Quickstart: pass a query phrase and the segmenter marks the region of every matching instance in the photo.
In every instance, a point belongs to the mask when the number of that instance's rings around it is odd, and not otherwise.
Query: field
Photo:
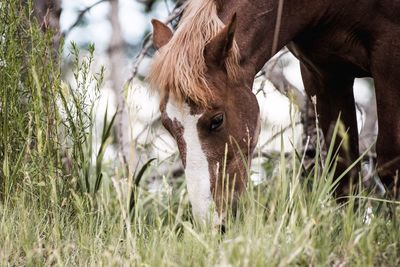
[[[224,235],[210,225],[200,226],[193,222],[184,179],[164,177],[161,190],[155,192],[150,189],[148,172],[159,164],[156,160],[128,175],[122,165],[104,160],[104,152],[113,142],[112,121],[105,120],[99,148],[93,148],[93,106],[97,97],[89,87],[95,83],[95,93],[99,90],[103,76],[103,68],[92,76],[93,47],[89,47],[89,55],[82,57],[75,45],[70,52],[75,80],[73,86],[62,81],[58,53],[52,46],[51,33],[44,34],[33,21],[29,12],[14,4],[0,10],[0,266],[87,266],[303,266],[400,266],[399,202],[387,201],[361,188],[360,193],[339,203],[331,196],[336,183],[333,179],[336,152],[331,149],[322,159],[317,149],[316,167],[306,174],[301,168],[302,156],[281,154],[264,166],[267,175],[257,184],[250,182],[242,199],[236,216],[228,216]]]

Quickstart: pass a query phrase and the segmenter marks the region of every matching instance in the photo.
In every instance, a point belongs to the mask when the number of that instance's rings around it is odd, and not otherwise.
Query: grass
[[[333,150],[329,152],[322,169],[314,169],[306,177],[300,170],[300,161],[296,155],[287,158],[282,154],[276,161],[266,163],[267,176],[257,185],[250,183],[243,197],[236,217],[228,216],[226,235],[221,235],[210,226],[201,228],[193,224],[184,179],[180,177],[172,182],[165,177],[163,188],[158,193],[151,192],[146,185],[146,169],[138,170],[136,177],[127,177],[120,165],[103,161],[104,149],[113,142],[111,122],[105,122],[99,151],[95,151],[92,145],[93,128],[92,121],[93,108],[102,79],[103,70],[92,76],[93,47],[87,56],[81,57],[77,48],[73,46],[71,52],[75,81],[72,85],[62,82],[58,63],[51,45],[51,34],[41,32],[27,7],[14,0],[0,6],[0,207],[0,266],[41,265],[80,266],[90,265],[187,266],[277,266],[321,265],[340,266],[400,266],[400,259],[398,213],[388,214],[389,207],[398,207],[397,203],[388,203],[363,192],[357,197],[351,197],[346,205],[339,205],[331,195],[334,184],[331,165],[335,163]],[[365,215],[368,206],[374,214],[367,223]],[[146,167],[157,169],[157,163],[153,160]],[[320,161],[318,152],[316,162]]]
[[[129,217],[129,181],[115,178],[112,185],[105,187],[93,198],[88,195],[71,194],[71,199],[63,203],[54,187],[44,185],[50,192],[49,199],[42,203],[35,201],[40,196],[32,195],[32,191],[40,192],[40,185],[25,184],[26,190],[15,195],[0,205],[0,253],[1,265],[138,265],[161,266],[210,266],[231,264],[237,266],[272,266],[302,265],[399,266],[398,249],[399,229],[381,208],[378,202],[361,199],[356,209],[352,199],[347,206],[339,207],[327,192],[331,183],[322,178],[310,187],[307,182],[297,180],[285,169],[256,186],[251,186],[243,197],[237,217],[228,219],[226,234],[222,236],[210,227],[201,230],[191,225],[190,210],[184,183],[180,187],[154,194],[143,188],[137,188],[135,213]],[[374,211],[374,216],[368,224],[365,220],[365,207],[369,203]]]

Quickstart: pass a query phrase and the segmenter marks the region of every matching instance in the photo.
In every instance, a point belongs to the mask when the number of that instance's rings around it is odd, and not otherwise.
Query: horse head
[[[251,156],[256,145],[260,129],[259,118],[259,107],[255,96],[252,92],[253,77],[248,78],[240,67],[238,50],[234,40],[236,24],[235,14],[228,25],[223,25],[221,21],[213,32],[198,39],[193,28],[173,33],[169,27],[157,20],[153,20],[153,40],[154,46],[159,52],[152,67],[150,75],[150,81],[161,93],[161,101],[160,105],[161,119],[164,126],[176,140],[185,172],[188,193],[195,219],[199,222],[211,220],[214,225],[223,225],[226,212],[231,208],[236,209],[237,201],[246,186]]]

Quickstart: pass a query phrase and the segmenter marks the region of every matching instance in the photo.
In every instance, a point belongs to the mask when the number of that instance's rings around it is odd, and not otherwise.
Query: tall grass
[[[241,200],[236,217],[228,216],[226,234],[222,235],[210,226],[203,229],[194,226],[183,176],[171,183],[164,177],[162,190],[155,193],[146,188],[146,169],[156,161],[150,162],[133,177],[123,177],[123,170],[103,160],[104,150],[112,141],[112,120],[104,123],[100,148],[96,150],[93,145],[93,109],[102,80],[103,70],[92,76],[93,46],[87,56],[81,57],[76,46],[72,45],[71,56],[74,63],[74,83],[70,85],[61,80],[60,63],[54,61],[51,33],[42,33],[31,16],[30,7],[13,0],[0,5],[0,164],[0,266],[39,265],[83,266],[88,265],[193,266],[296,266],[300,265],[365,266],[400,266],[399,253],[400,228],[395,224],[395,215],[387,213],[386,203],[370,197],[362,191],[358,197],[350,197],[347,205],[339,205],[332,197],[335,151],[331,149],[322,168],[315,167],[307,176],[301,170],[301,158],[294,153],[289,160],[283,153],[276,163],[267,163],[265,167],[267,174],[257,186],[250,182]],[[372,215],[365,216],[367,208],[372,209]],[[321,161],[317,152],[316,163]]]

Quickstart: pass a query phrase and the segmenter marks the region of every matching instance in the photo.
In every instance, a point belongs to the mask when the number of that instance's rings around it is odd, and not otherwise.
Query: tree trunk
[[[34,13],[37,18],[41,28],[44,33],[50,29],[53,33],[53,45],[55,50],[58,51],[61,36],[60,27],[60,17],[62,9],[61,8],[61,0],[34,0]]]
[[[124,59],[124,53],[123,49],[124,39],[123,41],[121,26],[119,20],[119,0],[110,0],[111,7],[109,17],[112,27],[112,34],[108,50],[110,63],[110,71],[113,90],[115,94],[117,103],[118,113],[115,124],[114,126],[117,134],[118,144],[118,152],[122,157],[124,166],[127,172],[126,175],[131,175],[131,170],[137,165],[136,154],[136,150],[133,145],[129,120],[129,116],[125,99],[123,68],[125,66]]]

